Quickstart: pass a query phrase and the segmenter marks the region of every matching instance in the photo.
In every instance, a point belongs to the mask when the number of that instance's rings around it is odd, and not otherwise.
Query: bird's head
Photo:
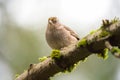
[[[59,21],[57,17],[51,17],[48,19],[48,23],[51,24],[57,24]]]

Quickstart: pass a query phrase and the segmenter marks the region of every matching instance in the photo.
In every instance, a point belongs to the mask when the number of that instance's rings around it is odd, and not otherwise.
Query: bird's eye
[[[52,22],[55,23],[57,22],[56,19],[53,19]]]
[[[56,23],[57,22],[57,18],[55,17],[53,17],[52,20],[53,23]]]

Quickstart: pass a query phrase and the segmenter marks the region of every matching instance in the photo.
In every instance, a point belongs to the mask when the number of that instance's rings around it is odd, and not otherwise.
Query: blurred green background
[[[81,38],[88,34],[90,31],[99,28],[102,19],[113,19],[115,16],[118,17],[120,16],[120,0],[0,0],[0,80],[12,80],[14,79],[16,74],[20,74],[29,67],[29,64],[34,63],[39,63],[38,58],[41,57],[50,55],[52,49],[47,45],[45,38],[45,32],[47,24],[47,19],[52,16],[57,16],[63,24],[67,25],[68,26],[78,33]],[[76,66],[76,70],[75,68],[71,73],[60,73],[51,78],[53,80],[120,80],[120,67],[119,69],[120,64],[120,60],[109,54],[108,60],[104,60],[94,55],[89,56],[86,62],[82,62]]]

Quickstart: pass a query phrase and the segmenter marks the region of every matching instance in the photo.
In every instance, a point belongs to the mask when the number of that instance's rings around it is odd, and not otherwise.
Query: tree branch
[[[41,62],[37,64],[31,64],[29,69],[23,73],[18,77],[17,76],[16,80],[50,80],[48,79],[56,74],[56,73],[66,71],[64,70],[69,70],[71,66],[72,66],[81,60],[83,60],[88,57],[88,56],[92,54],[96,54],[99,53],[104,54],[103,51],[105,48],[109,48],[106,42],[107,40],[112,46],[116,46],[120,47],[120,21],[115,19],[111,21],[107,20],[103,20],[103,23],[100,29],[96,30],[96,31],[91,33],[79,41],[77,44],[71,45],[65,48],[60,51],[56,52],[54,52],[57,55],[53,56],[53,55],[49,57],[42,62]],[[53,54],[53,52],[51,53]]]

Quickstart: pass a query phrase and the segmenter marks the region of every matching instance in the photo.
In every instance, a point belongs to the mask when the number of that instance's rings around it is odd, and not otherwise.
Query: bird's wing
[[[65,29],[69,31],[70,31],[71,35],[73,36],[78,40],[80,40],[79,36],[76,34],[78,33],[76,33],[68,27],[64,26]]]

